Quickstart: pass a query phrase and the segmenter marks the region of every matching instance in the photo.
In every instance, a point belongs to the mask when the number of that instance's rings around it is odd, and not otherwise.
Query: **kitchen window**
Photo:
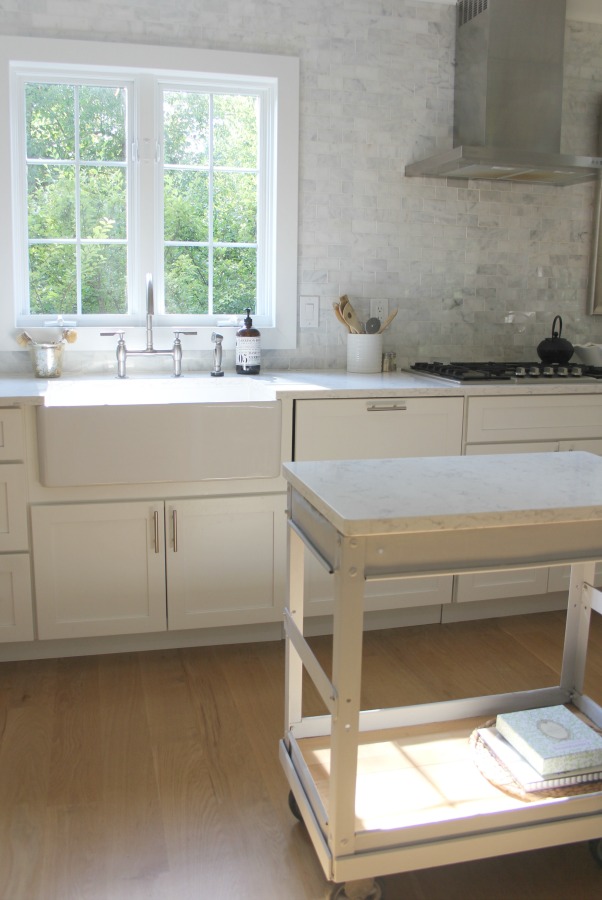
[[[108,345],[97,339],[101,328],[131,328],[145,324],[145,273],[153,273],[156,327],[194,326],[208,333],[219,324],[233,323],[250,306],[266,347],[295,347],[297,201],[298,61],[287,57],[31,39],[1,39],[3,100],[9,108],[11,174],[6,186],[12,199],[11,258],[15,305],[12,328],[35,327],[62,320],[75,323],[85,344],[100,350]],[[7,326],[6,300],[0,315]]]

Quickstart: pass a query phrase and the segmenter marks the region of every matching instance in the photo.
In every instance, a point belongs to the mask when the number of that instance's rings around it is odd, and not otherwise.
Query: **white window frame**
[[[29,324],[21,313],[23,287],[18,267],[18,244],[14,234],[23,233],[14,191],[18,188],[18,143],[10,130],[12,93],[15,71],[39,64],[47,71],[53,66],[63,70],[81,66],[104,73],[119,69],[119,75],[152,73],[162,85],[180,85],[205,78],[213,91],[220,82],[226,87],[233,79],[250,78],[250,87],[263,83],[275,96],[273,120],[262,123],[262,134],[271,134],[269,145],[276,155],[273,184],[264,185],[258,212],[258,224],[260,228],[266,217],[262,215],[262,203],[274,202],[273,234],[260,236],[266,243],[266,272],[261,274],[270,282],[273,304],[267,315],[254,317],[254,322],[262,331],[262,346],[268,349],[290,349],[296,346],[297,312],[298,131],[299,127],[299,64],[297,58],[245,53],[151,46],[28,38],[0,37],[0,160],[10,160],[12,164],[0,166],[0,196],[7,199],[0,206],[0,262],[2,266],[4,291],[0,301],[0,350],[16,350],[15,335]],[[143,342],[139,327],[144,324],[145,273],[152,270],[152,260],[141,258],[135,252],[131,261],[130,282],[137,289],[134,298],[136,310],[132,320],[122,324],[114,319],[114,328],[124,328],[126,341],[131,347]],[[215,319],[206,324],[197,316],[180,317],[156,315],[155,345],[172,340],[174,327],[181,326],[197,329],[198,337],[186,337],[189,349],[211,348],[210,337],[217,324]],[[155,135],[138,135],[140,160],[134,191],[147,191],[150,180],[144,160],[154,163],[156,150],[159,90],[150,95],[137,97],[137,102],[155,104],[150,121],[154,121]],[[98,351],[112,349],[100,332],[110,326],[107,315],[87,324],[77,321],[78,342],[73,349]],[[235,323],[220,320],[226,347],[234,340]],[[154,217],[162,213],[153,190]],[[162,285],[155,282],[155,293],[162,291]]]

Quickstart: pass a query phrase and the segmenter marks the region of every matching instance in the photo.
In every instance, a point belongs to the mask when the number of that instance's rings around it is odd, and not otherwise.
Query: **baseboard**
[[[8,643],[0,645],[0,662],[23,660],[46,659],[179,648],[228,644],[274,641],[283,639],[283,625],[279,622],[239,626],[230,626],[184,631],[164,632],[134,635],[121,635],[91,638],[80,638]]]
[[[442,607],[442,623],[456,622],[551,611],[564,610],[567,606],[567,592],[562,591],[541,595],[459,603],[455,602]]]

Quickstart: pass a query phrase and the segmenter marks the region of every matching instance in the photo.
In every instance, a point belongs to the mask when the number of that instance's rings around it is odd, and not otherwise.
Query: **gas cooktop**
[[[551,364],[539,362],[424,362],[416,362],[409,367],[412,371],[457,383],[474,382],[480,383],[487,382],[557,381],[564,380],[602,380],[602,368],[573,363],[559,364]]]

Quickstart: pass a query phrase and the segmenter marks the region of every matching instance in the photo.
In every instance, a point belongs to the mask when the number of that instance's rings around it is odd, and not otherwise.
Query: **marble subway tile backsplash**
[[[433,180],[404,178],[405,164],[452,145],[454,9],[450,4],[405,0],[223,0],[180,0],[176,5],[157,0],[0,0],[0,33],[179,45],[297,55],[301,62],[301,104],[298,293],[320,297],[320,328],[300,330],[296,351],[263,351],[263,368],[342,368],[345,364],[345,334],[332,312],[332,302],[346,292],[361,315],[368,318],[370,298],[386,298],[400,312],[385,336],[384,349],[396,352],[399,365],[426,358],[534,358],[537,344],[550,333],[554,315],[563,315],[565,336],[573,342],[602,341],[602,317],[587,316],[586,301],[594,190],[593,185],[559,188],[471,182],[464,186]],[[602,87],[602,26],[569,21],[566,28],[564,109],[562,151],[583,154],[596,154],[597,126]],[[109,367],[115,352],[85,355],[70,347],[65,359],[65,371]],[[184,370],[211,368],[211,354],[185,351]],[[1,369],[28,370],[28,355],[15,351],[0,361]],[[528,313],[520,320],[507,314],[514,311]],[[224,366],[234,363],[225,352]]]

